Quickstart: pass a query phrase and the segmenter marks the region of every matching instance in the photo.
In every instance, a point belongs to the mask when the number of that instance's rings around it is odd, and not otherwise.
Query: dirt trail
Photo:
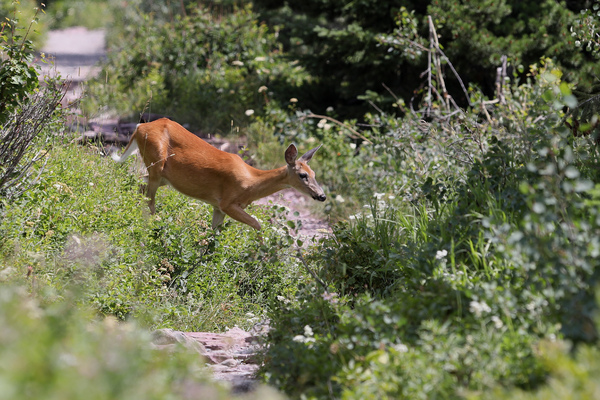
[[[81,94],[79,83],[98,75],[100,71],[98,63],[106,57],[105,29],[91,30],[81,27],[72,27],[64,29],[49,31],[44,45],[41,51],[51,63],[38,62],[42,70],[42,76],[59,76],[68,81],[72,82],[70,89],[65,97],[66,102],[70,103],[78,98]]]
[[[258,368],[256,355],[260,348],[260,339],[268,329],[268,325],[260,325],[248,332],[235,327],[223,333],[197,332],[181,332],[170,330],[162,330],[155,332],[155,346],[166,347],[181,343],[187,346],[191,343],[196,350],[205,357],[216,380],[230,382],[237,391],[249,391],[253,385],[252,376]],[[101,71],[97,63],[106,57],[104,30],[89,30],[79,27],[75,27],[56,31],[50,31],[45,45],[41,50],[50,59],[54,61],[53,65],[41,64],[43,72],[51,76],[59,75],[64,79],[72,81],[71,89],[67,94],[66,99],[69,104],[81,96],[79,83],[95,76]],[[302,226],[297,234],[309,239],[327,234],[330,230],[327,222],[312,215],[308,208],[309,198],[289,189],[280,192],[260,200],[256,204],[277,204],[287,207],[290,211],[288,218],[302,221]],[[104,120],[96,123],[100,130],[105,129],[110,126],[114,127],[114,123]],[[298,211],[298,216],[293,215]]]

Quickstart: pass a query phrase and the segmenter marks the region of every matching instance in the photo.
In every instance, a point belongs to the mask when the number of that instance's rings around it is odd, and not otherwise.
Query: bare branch
[[[354,129],[340,121],[328,116],[314,114],[313,113],[305,115],[300,119],[302,120],[308,118],[325,119],[338,125],[342,127],[351,132],[355,136],[349,135],[352,139],[361,139],[371,144],[373,143],[363,135]]]
[[[33,94],[9,117],[4,125],[0,126],[0,192],[8,197],[18,196],[27,189],[29,185],[35,182],[37,178],[33,180],[28,179],[32,174],[29,170],[33,165],[41,160],[45,155],[44,144],[38,145],[37,141],[45,126],[51,121],[51,117],[55,110],[60,104],[66,92],[66,84],[64,83],[57,87],[49,84]]]

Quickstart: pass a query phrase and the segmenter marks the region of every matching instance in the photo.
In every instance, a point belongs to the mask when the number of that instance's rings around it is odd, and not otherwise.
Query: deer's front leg
[[[246,212],[242,208],[242,207],[236,204],[231,204],[225,207],[220,207],[221,211],[238,221],[246,224],[252,227],[257,230],[261,229],[260,223]]]
[[[213,208],[212,227],[213,230],[217,230],[217,229],[223,222],[225,215],[218,207],[214,206]]]

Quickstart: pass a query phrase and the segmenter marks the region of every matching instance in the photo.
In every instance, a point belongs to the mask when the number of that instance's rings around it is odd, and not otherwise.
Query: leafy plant
[[[386,176],[387,191],[380,192],[358,213],[334,229],[334,236],[321,242],[321,253],[311,258],[327,287],[325,291],[315,284],[298,292],[296,301],[271,310],[273,328],[264,376],[294,397],[387,398],[461,398],[471,391],[491,393],[497,385],[533,387],[542,383],[548,367],[535,357],[535,344],[542,339],[554,340],[559,334],[576,341],[594,341],[597,335],[590,317],[597,306],[592,293],[597,281],[598,255],[594,237],[599,235],[596,214],[597,152],[591,138],[573,138],[570,131],[560,125],[564,110],[575,103],[570,89],[550,62],[530,68],[530,79],[513,87],[505,102],[489,109],[487,115],[478,114],[485,101],[472,89],[473,102],[482,104],[458,114],[456,121],[434,120],[423,129],[403,130],[412,126],[405,116],[402,124],[388,117],[355,158],[367,153],[373,169],[389,168],[390,174],[367,170],[366,175]],[[314,334],[300,346],[295,339],[307,323]],[[337,145],[350,147],[348,141],[339,140]]]
[[[302,91],[294,94],[307,108],[321,114],[330,106],[344,119],[361,118],[368,112],[383,112],[404,115],[408,110],[398,107],[398,98],[407,103],[426,94],[421,91],[427,87],[426,58],[430,44],[426,39],[430,37],[429,17],[436,26],[436,39],[448,58],[442,61],[442,69],[450,71],[449,59],[464,81],[470,82],[482,89],[490,97],[495,89],[496,70],[501,64],[501,56],[506,55],[514,67],[535,64],[541,56],[551,57],[564,72],[570,82],[577,82],[581,89],[589,90],[597,73],[597,62],[580,52],[570,31],[575,22],[584,19],[578,12],[590,7],[586,2],[559,3],[554,1],[497,1],[481,0],[465,3],[443,0],[429,2],[411,1],[407,2],[363,0],[348,4],[336,1],[309,1],[283,4],[271,1],[257,0],[255,4],[257,12],[272,26],[282,26],[280,36],[286,51],[301,62],[313,79]],[[452,76],[447,78],[446,87],[462,107],[468,105],[468,96],[464,96],[460,81]],[[422,48],[408,45],[407,40],[422,44]],[[443,88],[437,87],[438,93],[444,97]]]
[[[33,20],[29,26],[27,31],[22,37],[16,29],[24,29],[18,27],[18,21],[16,18],[1,22],[0,36],[0,124],[4,124],[8,119],[9,115],[38,87],[38,74],[36,68],[32,65],[33,57],[33,43],[28,37],[33,24],[37,22],[37,13],[40,9],[38,8]]]

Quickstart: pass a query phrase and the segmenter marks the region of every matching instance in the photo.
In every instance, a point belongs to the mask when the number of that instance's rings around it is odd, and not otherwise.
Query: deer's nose
[[[314,199],[322,202],[326,200],[326,196],[325,194],[321,194],[313,197]]]

